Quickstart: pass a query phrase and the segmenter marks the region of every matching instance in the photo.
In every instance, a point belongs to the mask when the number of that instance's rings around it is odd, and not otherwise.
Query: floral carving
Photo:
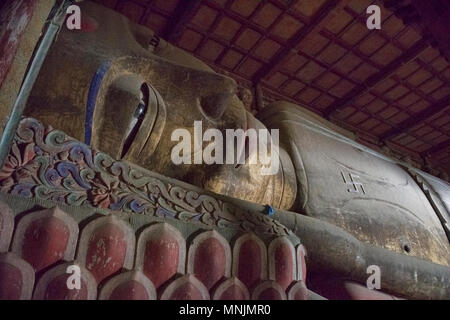
[[[11,186],[16,182],[27,178],[36,170],[37,164],[33,160],[35,156],[34,148],[34,144],[30,143],[22,146],[13,143],[10,153],[5,161],[4,165],[0,173],[0,178],[2,189],[7,188]]]
[[[196,221],[211,226],[238,228],[257,232],[275,234],[290,234],[289,230],[276,221],[262,214],[245,210],[235,205],[183,187],[169,183],[147,171],[124,162],[117,161],[105,154],[91,149],[86,145],[67,136],[63,133],[50,127],[46,128],[35,119],[27,118],[22,120],[16,133],[10,153],[0,173],[0,183],[2,191],[30,198],[43,199],[77,206],[84,205],[131,213],[152,215],[188,221]]]
[[[119,188],[119,181],[117,180],[110,181],[106,181],[100,176],[96,178],[92,181],[92,188],[88,190],[88,197],[94,206],[97,206],[103,208],[109,208],[111,203],[116,203],[119,199],[118,195],[119,191],[118,186]]]

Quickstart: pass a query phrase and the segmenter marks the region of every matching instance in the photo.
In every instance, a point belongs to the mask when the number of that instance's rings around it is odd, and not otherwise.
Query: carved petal
[[[252,296],[252,300],[286,300],[286,294],[282,287],[276,282],[274,281],[265,281],[258,285],[253,292]]]
[[[227,280],[220,284],[215,291],[213,296],[213,300],[249,300],[250,297],[249,292],[245,285],[238,279],[238,278],[234,277]]]
[[[73,259],[75,253],[76,243],[78,236],[78,224],[74,219],[60,209],[56,207],[55,208],[29,213],[19,221],[13,242],[12,251],[19,255],[33,266],[37,272],[61,260],[69,261]]]
[[[97,284],[92,274],[82,266],[73,262],[56,266],[49,270],[42,276],[37,284],[33,297],[34,300],[95,300],[97,293]],[[79,268],[80,282],[80,288],[68,288],[68,278],[76,274],[69,272],[68,266],[74,266]]]
[[[235,243],[233,250],[233,263],[232,274],[238,278],[249,288],[250,288],[260,281],[266,279],[267,269],[267,254],[266,247],[263,241],[254,234],[252,233],[247,233],[238,238]]]
[[[208,291],[206,287],[193,275],[186,275],[173,281],[164,291],[161,296],[161,300],[208,300],[210,299]]]
[[[269,278],[276,281],[285,290],[296,278],[296,259],[295,250],[293,245],[287,237],[278,237],[271,242],[268,249],[269,261]]]
[[[193,240],[189,250],[187,272],[195,275],[209,290],[223,277],[228,277],[231,272],[231,250],[227,240],[222,237],[217,231],[208,231],[200,234]]]
[[[128,272],[120,274],[109,280],[102,289],[98,299],[102,300],[156,300],[156,290],[152,282],[140,271],[136,271],[134,272]]]
[[[137,249],[136,268],[142,270],[147,277],[153,282],[156,288],[160,287],[164,283],[178,273],[184,274],[185,266],[186,247],[184,238],[176,228],[167,223],[161,223],[152,225],[146,229],[140,234]]]
[[[308,300],[308,290],[304,282],[302,281],[297,281],[290,289],[288,293],[288,299],[291,300]]]
[[[10,253],[5,254],[0,254],[0,300],[27,300],[31,299],[35,278],[34,270],[32,266],[14,254]]]
[[[107,277],[117,272],[123,268],[132,269],[135,244],[135,237],[134,232],[128,224],[112,215],[96,219],[89,223],[83,230],[80,240],[77,261],[93,274],[98,283]]]

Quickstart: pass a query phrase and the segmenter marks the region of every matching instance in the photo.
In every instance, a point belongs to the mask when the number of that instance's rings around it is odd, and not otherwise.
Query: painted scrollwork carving
[[[73,139],[61,132],[50,127],[46,128],[35,119],[27,118],[22,120],[17,131],[10,153],[0,173],[0,185],[1,191],[29,198],[43,199],[75,206],[88,205],[116,211],[165,217],[188,221],[195,221],[210,226],[228,227],[273,234],[288,234],[291,232],[276,221],[262,214],[242,209],[231,203],[161,180],[145,170],[121,161],[117,161],[105,154],[91,149],[86,145]]]

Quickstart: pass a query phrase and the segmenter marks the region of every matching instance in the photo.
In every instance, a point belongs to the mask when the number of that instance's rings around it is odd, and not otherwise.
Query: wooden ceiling
[[[408,160],[425,170],[448,180],[450,172],[450,63],[444,58],[450,55],[449,44],[450,26],[442,21],[450,21],[450,6],[448,1],[436,0],[252,0],[95,0],[120,12],[136,22],[148,26],[163,38],[195,55],[215,69],[236,79],[240,86],[254,90],[256,84],[261,88],[265,101],[282,99],[299,104],[356,133],[359,142],[403,160]],[[382,30],[368,30],[366,26],[366,8],[373,3],[382,8]],[[430,5],[423,8],[424,1]]]

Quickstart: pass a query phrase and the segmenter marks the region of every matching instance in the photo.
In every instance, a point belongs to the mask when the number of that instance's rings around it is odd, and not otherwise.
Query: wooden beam
[[[386,132],[379,137],[381,141],[385,141],[400,134],[417,125],[436,114],[444,110],[450,103],[450,95],[447,95],[446,97],[440,100],[435,104],[429,107],[400,123],[390,130]]]
[[[443,150],[446,148],[450,147],[450,139],[448,140],[446,140],[428,149],[421,153],[422,158],[423,157],[427,157],[432,155],[433,154]]]
[[[392,11],[400,8],[409,4],[409,1],[407,0],[384,0],[384,6],[390,10],[392,10]]]
[[[428,38],[430,43],[434,46],[439,47],[442,55],[450,62],[450,34],[448,31],[450,27],[450,2],[447,0],[429,0],[425,1],[421,0],[399,0],[385,0],[385,6],[390,9],[407,25],[414,25],[420,29],[424,37]]]
[[[184,25],[190,20],[197,11],[201,4],[202,0],[191,0],[187,1],[180,1],[175,10],[172,18],[170,19],[162,33],[162,38],[173,44],[177,42],[180,38],[182,34]]]
[[[422,39],[417,42],[400,56],[395,59],[378,72],[370,77],[365,81],[358,86],[354,88],[342,98],[334,102],[334,103],[324,110],[324,114],[327,119],[336,111],[346,106],[352,102],[358,97],[380,82],[388,77],[398,69],[401,65],[405,64],[414,59],[429,45],[425,39]]]
[[[257,72],[253,78],[253,82],[257,83],[268,75],[274,70],[276,70],[280,68],[284,62],[293,52],[295,48],[316,26],[323,21],[330,11],[334,9],[338,4],[341,0],[329,0],[320,10],[312,17],[309,23],[288,40],[285,46],[274,56],[269,63],[265,65]]]

